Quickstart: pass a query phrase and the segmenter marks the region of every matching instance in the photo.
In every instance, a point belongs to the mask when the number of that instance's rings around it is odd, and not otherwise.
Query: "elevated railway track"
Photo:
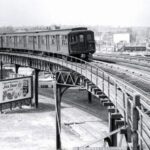
[[[96,60],[100,60],[103,61],[112,62],[123,63],[135,65],[146,67],[150,67],[150,57],[137,56],[123,55],[107,54],[97,54],[96,56],[95,54],[93,58]]]
[[[103,70],[109,73],[110,74],[114,75],[119,78],[123,79],[128,82],[134,85],[138,88],[142,90],[143,90],[143,93],[144,91],[146,95],[149,95],[150,89],[149,82],[150,84],[150,72],[146,71],[143,71],[141,66],[140,68],[142,69],[137,69],[121,65],[116,64],[112,64],[98,61],[95,61],[92,63],[98,66]]]
[[[27,66],[39,70],[50,72],[54,73],[54,77],[57,82],[56,87],[65,85],[66,86],[83,86],[90,92],[97,97],[102,104],[108,108],[110,116],[110,121],[116,128],[110,128],[110,132],[113,132],[118,127],[114,123],[118,122],[119,119],[125,126],[124,131],[127,131],[127,127],[131,131],[132,137],[131,137],[129,132],[125,132],[125,134],[127,141],[126,141],[128,145],[131,145],[131,149],[136,150],[138,146],[142,149],[150,149],[150,142],[149,144],[150,137],[150,130],[149,126],[150,126],[149,116],[145,113],[145,109],[150,110],[149,102],[149,98],[145,94],[123,80],[102,70],[102,69],[94,64],[90,63],[84,61],[73,57],[69,57],[69,61],[61,59],[51,52],[51,56],[46,56],[34,55],[22,53],[16,54],[17,53],[0,52],[0,62],[14,64],[21,66]],[[60,94],[57,89],[55,94],[57,95],[55,99],[56,101],[56,116],[58,132],[58,141],[60,141],[60,137],[59,135],[61,131],[60,128],[61,128],[59,115],[60,107],[59,95],[62,95],[63,93]],[[111,140],[113,141],[115,138],[115,136],[110,134]],[[113,146],[117,146],[115,142],[112,142],[113,145]]]

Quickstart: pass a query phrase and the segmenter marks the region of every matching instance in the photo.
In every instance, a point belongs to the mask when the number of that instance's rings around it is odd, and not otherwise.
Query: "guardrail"
[[[150,110],[150,105],[148,105],[150,101],[146,96],[141,93],[136,89],[135,89],[130,85],[122,80],[110,75],[99,68],[98,67],[91,64],[90,63],[77,58],[53,53],[50,53],[50,56],[43,56],[27,54],[17,54],[12,53],[0,52],[0,61],[19,64],[21,59],[24,63],[24,65],[39,69],[42,62],[48,62],[56,64],[62,66],[78,73],[85,77],[85,78],[90,80],[95,86],[105,93],[106,96],[111,100],[115,107],[116,111],[116,113],[118,109],[119,111],[123,117],[125,122],[129,125],[130,125],[133,132],[133,140],[137,142],[141,149],[146,148],[150,149],[150,117],[148,116],[144,113],[144,109],[146,109]],[[64,60],[59,57],[65,57],[66,59]],[[133,141],[133,148],[133,150],[135,146]],[[137,141],[137,137],[141,140]],[[138,126],[134,125],[137,123]],[[32,63],[30,61],[34,60]]]

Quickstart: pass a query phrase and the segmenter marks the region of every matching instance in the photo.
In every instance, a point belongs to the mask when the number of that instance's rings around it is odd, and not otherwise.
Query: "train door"
[[[56,45],[57,51],[60,51],[60,36],[58,35],[56,35]]]
[[[79,47],[81,51],[84,51],[85,49],[85,37],[83,33],[80,33],[78,37],[79,37]]]

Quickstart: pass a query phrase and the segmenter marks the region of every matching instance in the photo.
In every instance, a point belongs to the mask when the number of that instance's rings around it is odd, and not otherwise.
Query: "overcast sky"
[[[0,0],[0,26],[24,26],[49,25],[53,24],[66,25],[101,25],[124,26],[150,26],[150,0]]]

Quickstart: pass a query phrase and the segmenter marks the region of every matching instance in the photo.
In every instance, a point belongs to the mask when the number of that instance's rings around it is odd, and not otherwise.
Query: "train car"
[[[0,47],[2,47],[2,39],[1,41],[2,37],[0,35]]]
[[[52,52],[52,53],[61,54],[69,56],[74,56],[80,58],[88,59],[95,51],[95,49],[94,32],[87,29],[87,28],[79,27],[81,28],[65,29],[55,30],[45,31],[29,32],[13,33],[1,34],[0,37],[0,48],[4,50],[5,49],[9,49],[13,51],[24,51],[36,53],[41,53],[48,54]]]
[[[124,51],[136,52],[137,51],[146,51],[146,46],[124,46]]]

